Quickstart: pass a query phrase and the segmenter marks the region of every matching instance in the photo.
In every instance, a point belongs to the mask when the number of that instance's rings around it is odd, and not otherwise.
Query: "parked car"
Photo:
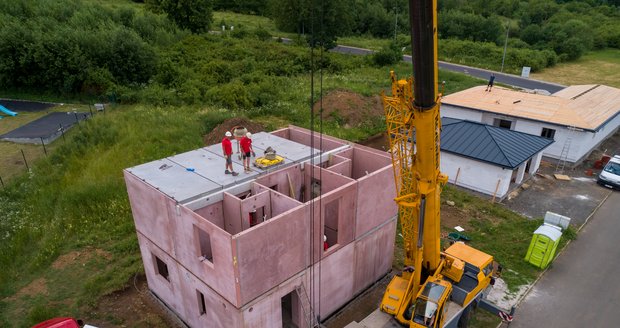
[[[73,318],[67,317],[61,317],[57,318],[50,319],[33,326],[32,328],[98,328],[87,324],[85,325],[81,320],[77,320]]]
[[[610,159],[601,172],[598,177],[597,182],[599,184],[606,187],[620,190],[620,155],[616,155]]]

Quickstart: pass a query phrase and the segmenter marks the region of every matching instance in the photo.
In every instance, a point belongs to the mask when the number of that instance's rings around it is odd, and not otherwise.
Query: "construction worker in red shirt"
[[[231,131],[226,131],[225,136],[222,140],[222,147],[224,156],[226,160],[226,165],[225,174],[232,174],[233,176],[237,176],[238,174],[236,171],[235,173],[233,169],[232,158],[232,145],[231,141],[232,137],[233,137]]]
[[[240,147],[241,145],[243,159],[244,169],[245,173],[249,173],[251,172],[250,165],[250,155],[254,156],[255,158],[255,154],[252,147],[252,142],[251,138],[252,134],[249,132],[247,132],[240,142]]]

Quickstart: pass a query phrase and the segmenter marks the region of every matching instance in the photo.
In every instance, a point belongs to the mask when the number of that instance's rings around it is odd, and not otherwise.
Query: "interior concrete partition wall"
[[[301,164],[297,164],[260,177],[254,181],[257,183],[277,191],[299,201],[304,180],[304,175],[301,169],[302,165]]]

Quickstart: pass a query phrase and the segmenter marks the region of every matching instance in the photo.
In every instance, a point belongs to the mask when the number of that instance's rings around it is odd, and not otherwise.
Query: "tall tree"
[[[194,33],[207,32],[213,20],[213,0],[152,0],[148,3],[153,7],[157,7],[168,15],[179,27],[188,29]]]

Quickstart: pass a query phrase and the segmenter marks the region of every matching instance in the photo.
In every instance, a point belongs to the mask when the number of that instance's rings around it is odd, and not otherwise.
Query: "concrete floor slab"
[[[255,177],[260,173],[256,170],[249,173],[244,173],[242,164],[233,162],[233,169],[240,174],[235,177],[224,173],[225,163],[224,157],[202,149],[192,151],[170,157],[168,159],[183,166],[184,167],[194,169],[195,173],[225,188]]]
[[[168,159],[162,159],[140,165],[127,169],[127,171],[133,174],[150,185],[158,189],[170,197],[180,202],[189,201],[214,191],[222,189],[222,186],[212,181],[201,176],[195,172],[189,171],[184,167]]]

